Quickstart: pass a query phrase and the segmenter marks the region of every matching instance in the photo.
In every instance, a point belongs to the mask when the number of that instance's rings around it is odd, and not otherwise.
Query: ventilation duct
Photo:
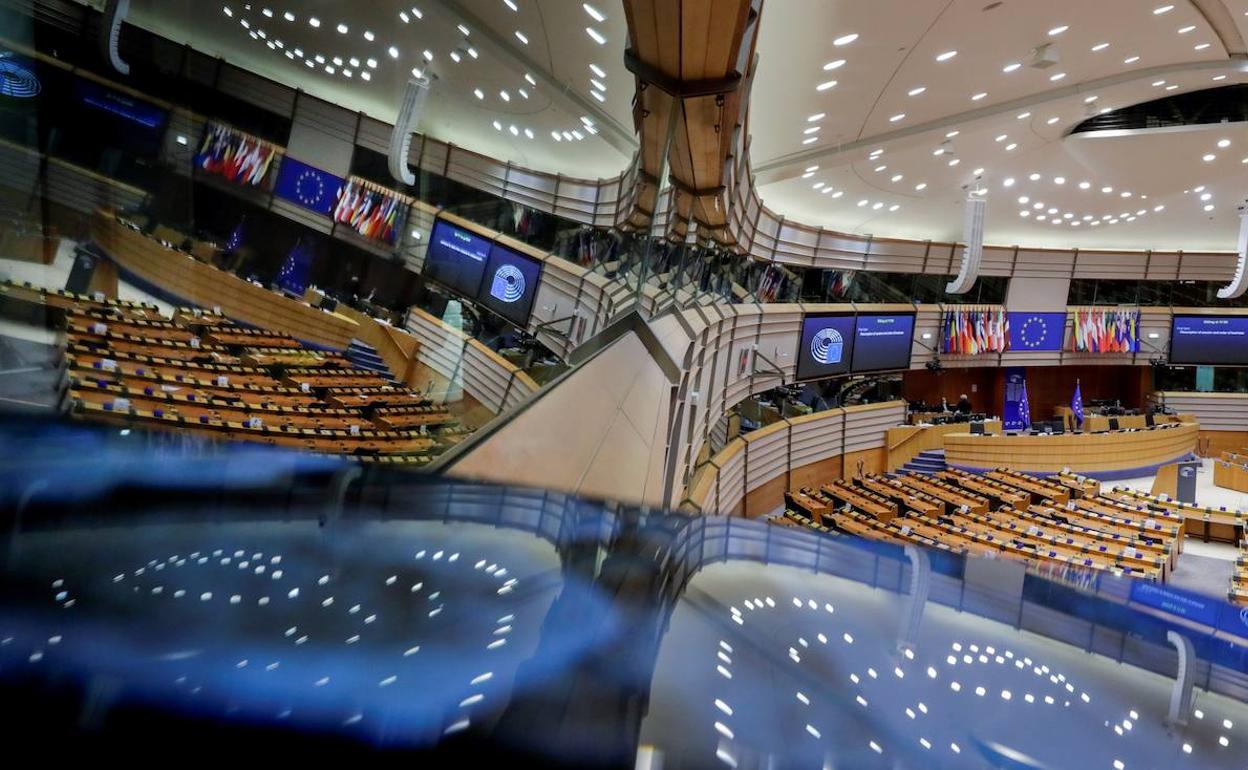
[[[1235,273],[1230,283],[1226,286],[1219,289],[1216,296],[1220,299],[1236,299],[1244,295],[1245,291],[1248,287],[1248,201],[1240,209],[1240,223],[1237,248],[1238,259]]]
[[[130,0],[108,0],[105,9],[102,21],[100,44],[103,52],[113,68],[122,75],[128,75],[130,71],[129,65],[121,59],[118,50],[118,43],[122,24],[128,15]]]
[[[962,262],[959,272],[955,279],[946,286],[946,292],[952,294],[962,294],[968,292],[973,286],[978,276],[982,260],[984,225],[987,200],[983,197],[973,193],[966,201],[964,215],[964,232],[963,239],[965,243]]]
[[[409,80],[405,90],[404,99],[394,126],[389,145],[388,163],[390,174],[397,180],[407,185],[414,185],[415,177],[408,165],[408,161],[413,132],[425,105],[430,88],[431,76],[426,75],[416,79]]]

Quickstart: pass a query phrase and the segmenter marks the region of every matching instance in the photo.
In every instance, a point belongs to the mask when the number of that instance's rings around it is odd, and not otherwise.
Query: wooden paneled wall
[[[885,470],[887,453],[885,431],[904,416],[904,405],[900,402],[885,403],[827,410],[775,423],[735,439],[699,469],[681,502],[682,510],[712,514],[716,513],[754,517],[773,511],[783,505],[783,492],[857,474],[860,462],[864,472],[879,472]]]
[[[1084,401],[1095,399],[1120,399],[1125,408],[1145,408],[1151,388],[1152,375],[1150,366],[1063,365],[1025,367],[1032,420],[1051,419],[1055,407],[1068,405],[1078,379]],[[903,397],[909,401],[922,400],[928,403],[939,403],[942,396],[953,406],[962,393],[968,394],[975,410],[1000,416],[1004,409],[1005,369],[1001,367],[948,368],[939,373],[923,370],[913,370],[903,374]]]

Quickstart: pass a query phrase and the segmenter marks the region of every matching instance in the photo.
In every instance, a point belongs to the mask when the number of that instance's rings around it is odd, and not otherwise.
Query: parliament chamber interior
[[[0,732],[13,753],[45,761],[115,758],[412,761],[431,767],[706,768],[1245,768],[1248,764],[1248,108],[1248,0],[415,0],[0,0]]]

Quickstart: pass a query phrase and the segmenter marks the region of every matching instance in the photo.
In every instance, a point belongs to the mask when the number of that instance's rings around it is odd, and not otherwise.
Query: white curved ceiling
[[[1225,2],[1239,29],[1226,44],[1190,0],[1003,0],[874,0],[868,3],[790,0],[765,6],[753,95],[751,156],[764,202],[788,218],[851,232],[939,240],[961,239],[964,192],[980,180],[989,197],[986,240],[998,244],[1156,249],[1235,249],[1237,206],[1248,194],[1248,127],[1242,124],[1152,135],[1094,139],[1065,136],[1072,127],[1097,112],[1179,93],[1248,81],[1244,60],[1228,55],[1248,26],[1248,1]],[[1058,62],[1046,69],[1029,66],[1036,47],[1048,44]]]
[[[616,176],[626,166],[635,145],[631,127],[632,76],[622,65],[627,26],[619,3],[541,2],[534,0],[366,0],[276,0],[248,3],[235,0],[133,0],[129,20],[151,31],[309,93],[392,123],[413,67],[437,75],[417,129],[466,148],[533,168],[587,178]],[[587,131],[582,117],[588,118],[597,134]],[[590,27],[604,42],[591,38]]]
[[[961,238],[962,200],[977,180],[988,192],[987,242],[1034,246],[1151,249],[1234,249],[1238,206],[1248,193],[1248,127],[1241,125],[1111,139],[1068,138],[1070,128],[1096,112],[1178,93],[1248,81],[1242,49],[1248,30],[1248,0],[773,0],[764,6],[751,108],[751,159],[766,204],[789,219],[849,232],[937,240]],[[627,32],[620,0],[480,0],[369,1],[277,0],[265,3],[133,1],[133,22],[324,98],[392,121],[410,68],[432,69],[439,76],[419,129],[441,139],[528,167],[589,178],[616,176],[633,152],[631,105],[634,79],[622,64]],[[303,63],[312,53],[377,62],[369,81]],[[1047,44],[1057,63],[1046,69],[1032,67],[1033,48]],[[585,132],[581,117],[592,120],[599,134]],[[575,130],[584,138],[563,141],[562,132]],[[472,45],[478,58],[462,55]],[[287,57],[296,46],[304,57]]]

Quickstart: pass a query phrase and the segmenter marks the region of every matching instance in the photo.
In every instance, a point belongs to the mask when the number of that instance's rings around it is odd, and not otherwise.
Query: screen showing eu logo
[[[518,327],[523,328],[527,325],[540,282],[542,266],[541,262],[511,249],[495,244],[492,248],[485,269],[485,279],[482,283],[478,297],[478,302]]]
[[[854,343],[854,315],[806,315],[803,320],[801,339],[797,354],[797,380],[815,379],[847,373],[850,368]]]

